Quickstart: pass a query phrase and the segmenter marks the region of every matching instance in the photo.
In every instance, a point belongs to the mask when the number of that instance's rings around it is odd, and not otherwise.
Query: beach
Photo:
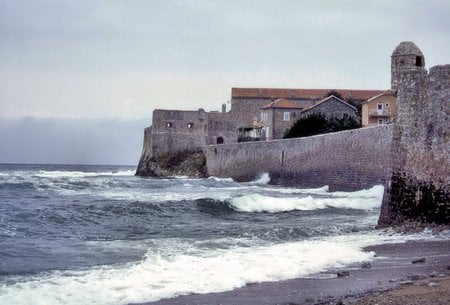
[[[343,269],[335,269],[306,278],[267,283],[250,284],[236,290],[220,293],[196,294],[161,300],[157,302],[145,303],[145,305],[208,305],[218,304],[225,305],[237,304],[248,305],[259,304],[263,305],[326,304],[354,304],[358,305],[371,304],[450,304],[450,240],[425,241],[411,241],[403,243],[388,244],[366,247],[365,251],[374,251],[377,255],[370,268],[362,268],[361,264],[355,264]],[[337,277],[337,272],[348,271],[350,275],[346,277]]]

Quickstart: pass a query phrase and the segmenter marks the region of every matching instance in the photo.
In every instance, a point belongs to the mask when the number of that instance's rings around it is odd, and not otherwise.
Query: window
[[[188,123],[187,126],[188,129],[192,129],[194,126],[194,124],[192,123]]]
[[[267,121],[268,119],[268,113],[264,112],[262,112],[261,115],[261,121]]]
[[[348,119],[349,115],[348,113],[344,113],[343,116],[344,119]]]
[[[283,120],[286,121],[290,121],[290,112],[284,112],[283,115]]]
[[[422,57],[420,56],[416,56],[416,66],[421,67],[422,65]]]
[[[383,125],[384,124],[384,120],[383,119],[379,119],[378,121],[378,125]]]
[[[166,122],[166,127],[168,128],[172,128],[173,127],[173,123],[171,122]]]
[[[389,108],[389,103],[385,103],[385,108]]]
[[[382,110],[383,109],[383,105],[382,104],[378,104],[377,106],[377,110]]]

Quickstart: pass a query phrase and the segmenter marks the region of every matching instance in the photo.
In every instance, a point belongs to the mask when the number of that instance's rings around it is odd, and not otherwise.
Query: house
[[[242,141],[281,139],[286,129],[292,126],[298,118],[306,114],[318,111],[324,113],[328,116],[343,117],[357,114],[356,108],[346,102],[350,101],[360,103],[384,92],[380,90],[358,90],[308,89],[248,88],[232,88],[231,109],[226,113],[226,107],[222,106],[222,111],[212,111],[208,112],[202,109],[195,111],[189,111],[157,109],[153,111],[153,125],[147,129],[146,145],[150,150],[150,157],[156,157],[169,153],[186,150],[199,150],[203,145],[230,143],[235,143]],[[332,91],[343,98],[327,97]]]
[[[324,114],[327,119],[337,118],[338,119],[352,118],[358,121],[360,120],[357,108],[353,106],[341,99],[333,95],[331,95],[310,107],[306,109],[301,112],[302,118],[311,114],[317,114],[319,113]]]
[[[299,117],[302,110],[309,107],[314,103],[309,101],[289,100],[283,97],[276,100],[260,108],[260,120],[262,127],[262,132],[266,140],[277,139],[283,138],[285,130],[291,127]]]
[[[397,117],[397,99],[396,92],[392,90],[388,90],[373,97],[362,103],[362,125],[367,126],[387,124],[395,121]]]
[[[287,129],[288,129],[299,119],[306,116],[319,113],[324,114],[327,119],[336,118],[352,118],[359,122],[359,115],[356,108],[339,98],[332,95],[315,103],[310,101],[299,101],[289,100],[285,98],[280,98],[273,102],[268,104],[261,108],[261,124],[263,128],[262,132],[267,140],[278,139],[282,139]]]

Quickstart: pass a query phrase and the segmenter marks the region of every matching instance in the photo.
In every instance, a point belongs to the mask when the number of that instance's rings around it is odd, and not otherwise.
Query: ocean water
[[[405,240],[413,237],[385,235],[374,230],[378,216],[383,192],[383,186],[352,192],[329,192],[327,185],[314,189],[287,188],[269,185],[270,177],[266,174],[250,183],[237,183],[230,179],[192,179],[181,177],[160,179],[135,177],[133,167],[107,166],[0,165],[0,305],[54,304],[115,305],[152,301],[184,294],[227,291],[252,283],[313,276],[328,269],[373,259],[374,254],[363,250],[368,245]]]

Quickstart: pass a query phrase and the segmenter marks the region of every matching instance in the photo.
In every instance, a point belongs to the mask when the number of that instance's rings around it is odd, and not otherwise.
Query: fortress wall
[[[393,153],[393,167],[390,182],[386,188],[379,222],[379,226],[387,226],[411,221],[450,224],[450,169],[449,160],[450,144],[449,140],[450,94],[450,65],[432,67],[428,76],[425,69],[405,70],[397,77],[396,82],[398,89],[398,119],[394,129],[392,153]]]
[[[264,172],[268,172],[274,183],[280,183],[305,187],[317,187],[329,185],[331,190],[352,190],[370,187],[377,184],[383,184],[389,173],[390,165],[390,150],[392,135],[392,125],[385,125],[303,138],[218,145],[211,145],[204,148],[207,161],[208,174],[219,177],[231,177],[238,181],[249,181],[254,179]]]
[[[155,156],[160,156],[166,153],[187,150],[199,150],[202,146],[206,145],[206,132],[207,128],[206,115],[203,109],[196,111],[157,110],[153,111],[153,122],[151,132],[151,153],[150,157]],[[188,124],[191,124],[189,129]]]

